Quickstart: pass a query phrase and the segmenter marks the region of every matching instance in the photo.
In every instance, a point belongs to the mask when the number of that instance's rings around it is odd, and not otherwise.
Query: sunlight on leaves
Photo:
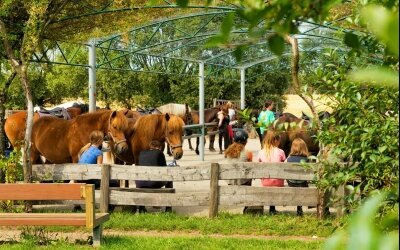
[[[385,86],[393,88],[399,88],[398,84],[399,80],[399,77],[398,72],[396,72],[384,67],[370,67],[372,68],[368,68],[355,71],[349,74],[349,78],[354,81],[360,83],[364,83],[370,85]]]

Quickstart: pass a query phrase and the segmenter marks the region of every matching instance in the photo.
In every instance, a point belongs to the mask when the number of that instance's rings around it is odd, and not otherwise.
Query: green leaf
[[[360,42],[358,36],[351,32],[347,32],[346,34],[345,32],[344,42],[346,45],[354,49],[358,50],[360,47]]]
[[[270,50],[275,54],[279,56],[283,53],[285,45],[285,42],[283,37],[277,34],[274,34],[268,38],[268,45]]]
[[[398,83],[399,81],[399,77],[398,72],[393,71],[386,67],[382,67],[376,66],[377,67],[372,67],[351,72],[348,76],[352,80],[359,83],[369,84],[374,85],[391,87],[399,89]]]
[[[181,7],[187,7],[189,2],[189,0],[176,0],[177,5]]]
[[[238,62],[240,62],[242,60],[243,54],[246,48],[246,46],[242,45],[238,46],[233,52],[233,53]]]
[[[206,45],[205,43],[205,47],[216,47],[220,45],[225,43],[227,41],[224,36],[219,35],[215,35],[217,36],[214,36],[207,40]]]
[[[382,146],[378,148],[378,149],[380,153],[384,152],[387,148],[387,146]]]
[[[398,50],[399,40],[399,35],[398,31],[399,27],[399,21],[398,12],[392,12],[382,6],[370,5],[362,10],[361,14],[362,20],[366,23],[368,27],[383,43],[387,45],[388,49],[398,58],[399,54],[399,48]]]
[[[234,22],[234,13],[228,13],[226,17],[224,19],[221,26],[221,34],[222,36],[226,36],[228,38],[233,26]]]

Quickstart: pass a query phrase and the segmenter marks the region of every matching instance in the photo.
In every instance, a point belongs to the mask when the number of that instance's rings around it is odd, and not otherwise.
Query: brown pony
[[[103,110],[95,112],[81,115],[72,120],[64,120],[49,116],[39,118],[33,125],[32,137],[31,162],[36,164],[40,154],[49,161],[56,164],[67,163],[77,163],[79,150],[90,141],[89,137],[91,132],[95,130],[99,130],[110,137],[114,143],[116,152],[121,153],[127,150],[128,147],[124,133],[128,126],[128,120],[121,112],[109,110]]]
[[[13,147],[17,149],[21,147],[25,136],[26,124],[27,111],[22,111],[15,113],[8,117],[5,122],[4,129],[6,135]],[[79,104],[68,108],[65,110],[68,112],[70,119],[73,119],[79,115],[88,112],[88,108],[87,104]],[[39,112],[34,112],[33,120],[34,124],[40,117]]]
[[[303,119],[298,118],[292,115],[285,115],[280,117],[272,124],[270,128],[274,128],[281,132],[281,136],[279,148],[281,148],[285,153],[287,157],[290,152],[292,141],[296,138],[300,138],[304,140],[307,146],[310,153],[316,155],[319,151],[319,146],[317,141],[313,138],[314,132],[310,126],[310,122]]]
[[[205,109],[204,112],[204,121],[205,123],[209,123],[213,122],[217,120],[217,114],[218,112],[220,107],[211,107],[213,108]],[[199,111],[191,111],[192,121],[193,119],[193,124],[199,124]],[[209,138],[210,142],[209,143],[209,150],[210,152],[214,152],[216,151],[214,147],[215,135],[210,135]],[[199,148],[198,150],[199,144],[199,137],[197,137],[196,140],[196,148],[195,150],[196,154],[199,154]],[[217,130],[217,126],[209,128],[208,127],[208,131],[215,131]],[[191,147],[191,143],[190,139],[188,139],[190,147]]]
[[[175,115],[163,114],[148,114],[150,115],[141,116],[137,120],[130,118],[128,128],[125,132],[125,135],[129,142],[129,150],[124,153],[116,153],[116,157],[129,164],[138,164],[138,158],[141,151],[149,149],[149,145],[152,140],[158,140],[162,142],[168,142],[171,148],[174,159],[180,159],[183,155],[183,150],[182,146],[183,140],[183,128],[185,124],[181,118]],[[111,150],[114,146],[114,142],[110,142]]]

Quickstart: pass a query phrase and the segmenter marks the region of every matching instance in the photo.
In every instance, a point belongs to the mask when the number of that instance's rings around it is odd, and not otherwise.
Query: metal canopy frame
[[[205,7],[201,6],[189,6],[183,14],[178,11],[176,15],[172,16],[134,27],[127,32],[109,36],[105,38],[97,38],[85,43],[72,45],[68,42],[54,41],[49,41],[48,48],[41,53],[35,54],[33,61],[43,63],[50,63],[86,67],[89,71],[89,99],[90,111],[95,109],[95,94],[96,70],[143,71],[157,73],[185,75],[199,78],[199,104],[200,122],[202,133],[204,135],[204,83],[206,78],[222,78],[240,81],[241,91],[241,108],[245,108],[244,93],[247,69],[264,65],[256,75],[252,75],[246,78],[250,79],[274,70],[270,62],[282,58],[273,54],[268,47],[266,36],[250,44],[243,54],[242,60],[238,61],[234,55],[234,48],[230,47],[211,48],[206,46],[207,40],[218,34],[223,20],[227,14],[235,11],[238,7],[223,1],[214,1],[221,5]],[[344,17],[333,22],[321,25],[308,21],[301,22],[299,27],[300,33],[293,36],[298,39],[299,49],[302,54],[306,56],[309,52],[324,51],[328,49],[337,49],[344,52],[348,50],[342,43],[345,32],[358,33],[353,30],[347,30],[332,24],[342,22]],[[67,22],[71,20],[96,15],[126,11],[149,9],[170,9],[181,10],[179,7],[167,1],[158,1],[164,4],[149,6],[139,6],[120,8],[114,8],[113,1],[106,1],[102,6],[92,7],[91,3],[87,2],[87,12],[57,20],[57,23]],[[243,44],[250,40],[246,26],[243,20],[235,19],[235,29],[231,33],[231,44]],[[89,47],[89,62],[84,62],[75,56],[80,51]],[[200,140],[200,158],[204,161],[204,136]],[[286,43],[282,57],[291,56],[291,47]],[[278,64],[278,69],[285,67]],[[265,24],[261,21],[260,28]],[[287,63],[286,67],[290,67]]]

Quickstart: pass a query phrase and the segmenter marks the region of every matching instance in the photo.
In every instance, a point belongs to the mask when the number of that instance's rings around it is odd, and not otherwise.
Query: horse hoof
[[[215,152],[217,151],[213,148],[210,148],[209,151],[211,152]]]
[[[192,152],[194,149],[190,147],[189,148]]]
[[[195,150],[195,152],[198,156],[199,154],[199,150]]]

